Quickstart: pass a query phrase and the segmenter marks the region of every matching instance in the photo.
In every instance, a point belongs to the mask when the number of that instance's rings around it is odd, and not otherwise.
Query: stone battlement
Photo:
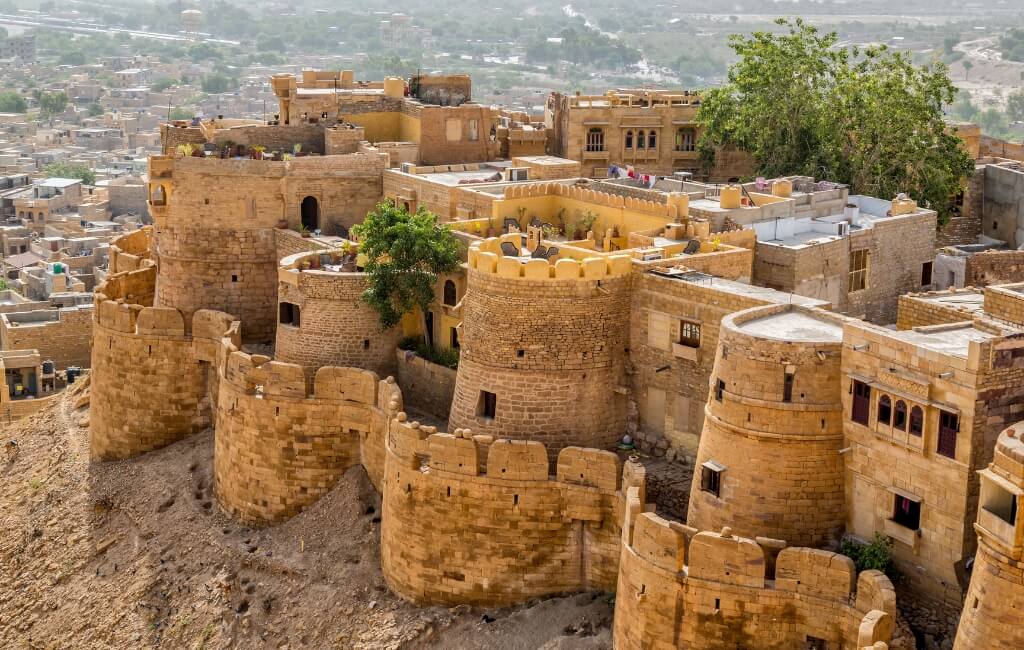
[[[426,459],[422,467],[437,471],[501,480],[524,481],[545,481],[553,479],[558,482],[591,487],[614,492],[619,488],[620,466],[618,456],[612,452],[582,447],[565,447],[558,452],[554,475],[549,474],[548,450],[542,443],[535,441],[496,439],[488,435],[473,435],[469,429],[456,429],[453,433],[437,432],[435,427],[407,421],[406,413],[399,412],[390,432],[391,451],[411,467],[421,467],[420,460]]]
[[[652,201],[637,197],[611,193],[561,182],[552,182],[548,183],[527,183],[511,185],[505,189],[504,200],[556,196],[595,205],[627,210],[665,218],[672,222],[688,216],[688,197],[680,194],[680,200],[664,202]]]
[[[787,547],[783,541],[763,538],[753,539],[735,536],[726,527],[721,533],[703,532],[662,518],[652,512],[643,512],[637,489],[627,492],[614,628],[614,647],[625,650],[652,647],[667,639],[675,639],[676,647],[698,648],[743,647],[799,647],[812,637],[843,648],[863,648],[890,641],[896,612],[895,590],[887,577],[879,571],[856,572],[852,559],[832,552],[810,548]]]
[[[559,451],[555,474],[549,475],[548,452],[540,442],[499,440],[460,429],[449,435],[407,420],[402,412],[390,424],[384,485],[382,561],[385,577],[394,592],[420,603],[507,605],[546,595],[590,589],[610,590],[614,586],[621,535],[622,492],[618,487],[643,486],[643,468],[629,462],[620,478],[620,465],[615,453],[569,446]]]
[[[559,259],[555,261],[544,259],[525,259],[514,256],[505,256],[501,250],[501,243],[520,244],[520,236],[517,232],[497,238],[489,238],[472,246],[468,253],[467,267],[474,271],[498,276],[504,278],[523,278],[529,280],[580,280],[591,281],[624,276],[629,274],[632,268],[630,256],[625,255],[615,255],[604,257],[589,257],[582,260],[568,259]]]

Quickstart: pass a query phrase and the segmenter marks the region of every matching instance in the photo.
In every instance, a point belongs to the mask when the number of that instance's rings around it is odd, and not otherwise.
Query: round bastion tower
[[[395,373],[395,351],[401,335],[401,327],[395,327],[382,331],[377,312],[362,300],[362,293],[367,289],[367,275],[362,272],[329,271],[322,268],[324,264],[337,265],[342,263],[344,255],[337,251],[314,251],[291,255],[282,259],[279,266],[278,303],[278,325],[276,333],[275,358],[279,361],[301,365],[310,377],[322,366],[343,366],[371,370],[383,376]],[[309,268],[312,260],[319,268]]]
[[[502,255],[500,243],[518,243],[519,234],[485,240],[468,251],[467,292],[462,302],[461,353],[448,430],[462,428],[503,438],[534,440],[544,443],[552,459],[563,447],[576,445],[606,449],[615,444],[625,430],[626,396],[617,389],[623,385],[624,355],[627,338],[631,260],[625,256],[598,257],[552,261]]]
[[[977,521],[975,527],[978,537],[978,548],[953,650],[1007,650],[1024,648],[1024,627],[1020,623],[1020,615],[1024,608],[1024,517],[1020,515],[1024,493],[1024,423],[1018,423],[1001,433],[996,444],[993,463],[980,473],[980,495]]]
[[[774,305],[741,311],[723,319],[689,503],[688,524],[700,530],[720,530],[727,525],[740,536],[784,539],[791,545],[819,547],[840,539],[844,523],[843,461],[840,454],[843,438],[840,373],[843,318],[827,312],[790,305]]]
[[[150,194],[155,228],[154,251],[157,263],[156,306],[180,309],[188,323],[196,310],[215,309],[235,314],[245,325],[243,333],[247,341],[273,342],[275,328],[277,262],[274,229],[284,210],[280,195],[281,172],[259,161],[161,157],[153,156],[150,163]]]

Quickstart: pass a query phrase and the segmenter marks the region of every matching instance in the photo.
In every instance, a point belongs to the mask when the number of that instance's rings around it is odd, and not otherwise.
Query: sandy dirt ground
[[[583,594],[540,601],[512,610],[417,607],[394,596],[386,588],[379,566],[380,500],[360,467],[351,469],[328,496],[297,517],[277,527],[255,530],[240,526],[221,513],[212,494],[212,432],[199,434],[169,447],[129,461],[93,464],[88,463],[87,409],[75,411],[73,394],[32,418],[0,427],[0,649],[186,648],[191,649],[244,648],[415,648],[593,650],[611,648],[612,598],[607,594]]]

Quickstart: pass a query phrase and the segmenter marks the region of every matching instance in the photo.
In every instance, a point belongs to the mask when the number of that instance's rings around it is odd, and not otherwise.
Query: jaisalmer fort
[[[1013,161],[988,154],[968,125],[957,130],[978,165],[952,233],[909,195],[861,196],[844,184],[806,176],[756,177],[750,156],[721,146],[710,168],[700,161],[699,92],[619,89],[597,96],[550,94],[542,117],[475,103],[468,75],[425,75],[360,83],[351,71],[310,71],[270,79],[279,104],[266,122],[219,117],[165,122],[160,128],[162,153],[149,158],[145,192],[152,223],[110,240],[108,270],[93,292],[88,372],[51,404],[2,403],[9,426],[58,415],[87,433],[88,494],[104,494],[115,467],[122,490],[153,493],[150,510],[183,517],[196,537],[180,554],[148,546],[153,530],[137,523],[134,537],[107,535],[94,518],[87,561],[69,555],[39,568],[60,589],[61,563],[89,562],[97,588],[132,589],[142,570],[123,575],[132,554],[151,553],[153,575],[137,601],[167,640],[159,646],[148,629],[111,643],[91,630],[78,647],[264,647],[250,617],[270,621],[289,593],[259,600],[267,584],[244,573],[283,560],[258,541],[272,534],[295,555],[350,526],[368,530],[360,570],[383,576],[378,589],[364,598],[384,628],[420,610],[486,627],[496,615],[588,594],[611,607],[609,643],[616,649],[924,649],[924,633],[957,650],[1024,649],[1024,277],[982,276],[983,261],[1017,252],[977,253],[967,245],[991,225],[1000,173],[1021,174]],[[367,214],[408,221],[418,214],[457,257],[444,270],[427,272],[429,297],[405,304],[387,326],[373,297],[383,266],[424,252],[369,250],[374,224]],[[243,568],[173,588],[162,581],[222,530],[249,552]],[[63,609],[43,597],[1,624],[5,648],[75,647],[47,644],[32,624]],[[172,604],[185,588],[230,602],[231,622]],[[357,497],[373,505],[349,522],[311,519],[331,502]],[[141,516],[102,497],[81,496],[96,518]],[[146,473],[148,464],[177,449],[182,475]],[[274,647],[373,647],[355,637]],[[455,636],[433,644],[427,635],[410,647],[462,647]],[[353,471],[369,479],[368,496],[351,494]],[[201,643],[174,642],[191,625]],[[4,447],[13,464],[25,437]],[[9,370],[23,357],[6,353]]]

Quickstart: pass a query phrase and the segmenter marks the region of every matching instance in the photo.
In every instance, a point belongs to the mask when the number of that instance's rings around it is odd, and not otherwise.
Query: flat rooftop
[[[699,285],[729,293],[763,300],[767,303],[782,304],[793,304],[810,307],[828,305],[826,301],[811,298],[714,276],[706,273],[675,267],[649,269],[648,274]]]
[[[841,326],[833,322],[799,311],[785,311],[738,323],[737,328],[741,331],[758,337],[790,341],[813,342],[842,342],[843,330]]]
[[[982,292],[968,292],[958,291],[956,292],[948,292],[927,294],[914,297],[917,299],[929,303],[952,308],[965,308],[973,312],[983,312],[984,296]]]
[[[990,340],[998,337],[996,335],[976,329],[972,324],[965,324],[958,327],[950,327],[937,330],[905,330],[895,331],[891,333],[894,337],[911,343],[923,348],[948,355],[967,359],[970,343],[975,341],[980,342]]]

